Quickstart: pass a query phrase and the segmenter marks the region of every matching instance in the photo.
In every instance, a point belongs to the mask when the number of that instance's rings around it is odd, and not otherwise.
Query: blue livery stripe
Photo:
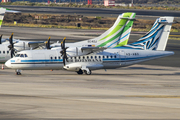
[[[114,44],[118,42],[122,39],[129,35],[130,33],[131,32],[128,33],[124,36],[110,45],[107,47],[110,47]]]
[[[15,60],[11,60],[11,62],[15,62]]]

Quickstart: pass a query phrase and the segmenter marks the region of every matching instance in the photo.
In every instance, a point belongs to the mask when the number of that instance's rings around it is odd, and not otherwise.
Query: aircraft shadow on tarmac
[[[115,73],[109,73],[107,72],[103,73],[99,73],[95,71],[90,75],[86,75],[86,74],[79,75],[75,73],[71,72],[65,73],[52,73],[46,74],[48,73],[42,74],[38,74],[24,73],[20,76],[24,77],[22,76],[27,77],[33,77],[31,76],[35,77],[39,77],[43,75],[44,77],[44,75],[48,76],[48,75],[63,76],[72,76],[77,75],[78,77],[83,76],[88,76],[86,77],[91,76],[93,77],[94,76],[111,76],[109,75],[114,76],[132,76],[130,75],[137,76],[145,75],[150,76],[169,76],[180,75],[180,72],[170,73],[164,74],[166,73],[158,73],[160,74],[156,73],[158,74],[154,73],[149,73],[151,72],[147,73],[138,73],[140,74],[134,73],[121,73],[121,72],[120,70],[118,74],[117,72]]]
[[[147,75],[152,76],[165,76],[163,75],[168,76],[180,75],[180,73],[168,74],[139,74],[135,73],[129,74],[130,73],[126,74],[122,73],[116,74],[99,74],[95,73],[91,75],[97,75],[110,76],[108,75],[117,76],[132,76],[130,75],[137,76],[145,75],[149,76]],[[63,73],[63,75],[64,75],[64,74]]]

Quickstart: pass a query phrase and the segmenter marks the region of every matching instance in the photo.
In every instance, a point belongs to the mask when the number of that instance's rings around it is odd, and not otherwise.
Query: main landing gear
[[[87,69],[89,70],[83,70],[79,69],[81,70],[77,71],[77,74],[81,75],[82,73],[83,75],[83,71],[86,75],[91,75],[91,70]]]
[[[16,72],[16,75],[21,75],[21,70],[18,69],[14,72]]]
[[[82,73],[83,75],[83,71],[80,69],[81,70],[77,71],[77,74],[81,75]]]
[[[86,71],[88,70],[84,70],[85,74],[87,75],[91,75],[91,70]]]

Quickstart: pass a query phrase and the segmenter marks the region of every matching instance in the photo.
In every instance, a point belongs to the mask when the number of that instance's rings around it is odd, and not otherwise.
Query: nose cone
[[[11,67],[11,60],[7,60],[9,61],[6,61],[5,65],[9,68]]]

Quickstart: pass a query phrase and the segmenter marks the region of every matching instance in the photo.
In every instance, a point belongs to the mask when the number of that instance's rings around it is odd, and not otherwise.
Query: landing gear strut
[[[21,75],[21,70],[18,69],[14,72],[16,72],[16,75]]]
[[[87,71],[88,70],[84,70],[84,71],[86,75],[91,75],[91,70]]]
[[[77,71],[77,74],[83,74],[83,71],[80,69],[81,70]]]

